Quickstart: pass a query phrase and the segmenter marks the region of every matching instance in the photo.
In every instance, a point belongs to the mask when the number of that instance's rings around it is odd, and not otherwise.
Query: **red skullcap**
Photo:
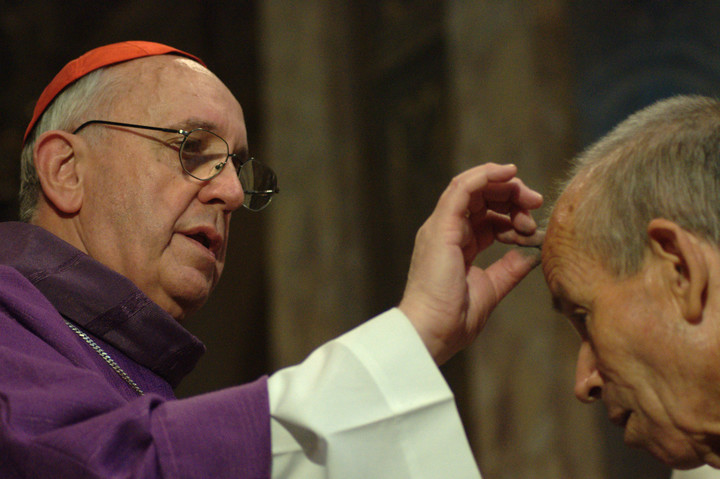
[[[204,62],[197,57],[169,46],[153,42],[139,41],[128,41],[99,47],[88,52],[67,64],[54,78],[41,94],[34,109],[33,116],[28,126],[23,139],[23,145],[36,123],[54,99],[69,85],[91,72],[103,67],[143,57],[167,54],[175,54],[187,57],[205,66]]]

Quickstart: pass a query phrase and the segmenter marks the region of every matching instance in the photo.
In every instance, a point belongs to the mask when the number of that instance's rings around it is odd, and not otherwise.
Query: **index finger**
[[[436,211],[442,214],[447,214],[460,217],[465,216],[474,197],[477,197],[477,192],[481,192],[491,183],[506,182],[514,178],[518,168],[513,164],[503,165],[488,163],[467,170],[454,177],[449,185],[441,196],[436,207]]]
[[[504,182],[490,182],[483,190],[478,190],[472,194],[471,201],[469,209],[471,213],[480,212],[485,208],[490,209],[499,213],[509,213],[516,210],[530,210],[539,208],[543,202],[543,198],[541,194],[526,186],[522,180],[516,177]]]

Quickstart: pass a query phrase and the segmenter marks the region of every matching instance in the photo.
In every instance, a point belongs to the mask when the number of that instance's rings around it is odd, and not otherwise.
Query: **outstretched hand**
[[[501,165],[490,163],[467,170],[455,177],[441,196],[434,211],[417,233],[407,285],[399,308],[410,319],[436,362],[440,365],[472,342],[484,326],[489,315],[499,302],[538,262],[537,255],[528,255],[514,249],[484,270],[472,264],[477,255],[496,240],[506,243],[531,246],[541,244],[543,235],[528,211],[542,206],[542,196],[525,185],[516,177],[517,169],[514,165]]]

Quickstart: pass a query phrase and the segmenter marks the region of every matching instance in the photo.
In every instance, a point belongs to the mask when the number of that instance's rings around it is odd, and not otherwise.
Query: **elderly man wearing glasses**
[[[539,235],[528,211],[541,205],[542,198],[517,179],[515,166],[488,164],[466,171],[454,179],[419,232],[407,286],[400,305],[318,349],[301,364],[248,384],[180,401],[171,391],[198,360],[204,346],[181,326],[182,319],[203,305],[223,271],[231,213],[241,206],[261,211],[278,191],[274,172],[249,156],[242,109],[228,89],[196,57],[168,46],[147,42],[127,42],[96,48],[65,66],[41,95],[26,134],[22,162],[21,223],[0,224],[3,241],[0,263],[0,477],[202,477],[479,478],[450,392],[436,367],[473,341],[497,303],[539,260],[513,250],[485,271],[471,265],[476,255],[496,239],[515,244],[537,244]]]

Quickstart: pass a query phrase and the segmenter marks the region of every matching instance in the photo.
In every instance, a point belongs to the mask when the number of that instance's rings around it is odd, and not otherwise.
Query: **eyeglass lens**
[[[257,212],[267,206],[276,192],[276,175],[272,170],[257,160],[250,159],[241,166],[238,172],[239,178],[245,195],[244,206],[249,209]]]
[[[190,132],[185,139],[180,150],[180,157],[183,167],[188,174],[200,180],[208,180],[220,173],[229,155],[229,148],[224,139],[209,131],[197,129]],[[255,159],[250,159],[241,165],[234,164],[245,196],[244,207],[254,211],[259,211],[268,205],[276,191],[276,174],[268,167]]]

